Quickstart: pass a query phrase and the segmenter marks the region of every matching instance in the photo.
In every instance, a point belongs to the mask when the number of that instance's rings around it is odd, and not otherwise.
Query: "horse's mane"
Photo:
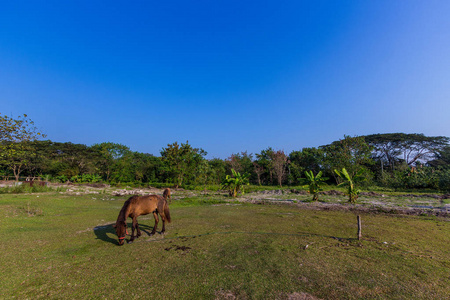
[[[137,202],[137,200],[139,196],[135,195],[126,200],[119,214],[117,221],[126,221],[128,214],[129,208],[131,204]]]

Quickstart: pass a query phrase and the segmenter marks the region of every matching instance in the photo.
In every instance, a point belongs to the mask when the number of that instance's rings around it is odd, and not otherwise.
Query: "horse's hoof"
[[[126,243],[130,244],[134,241],[129,240],[131,241],[129,241]]]

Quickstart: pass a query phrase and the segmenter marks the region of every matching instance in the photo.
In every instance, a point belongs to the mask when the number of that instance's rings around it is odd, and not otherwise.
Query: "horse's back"
[[[159,198],[155,195],[146,195],[148,196],[144,196],[134,197],[130,198],[132,207],[131,211],[135,216],[150,214],[148,213],[152,213],[157,210]]]

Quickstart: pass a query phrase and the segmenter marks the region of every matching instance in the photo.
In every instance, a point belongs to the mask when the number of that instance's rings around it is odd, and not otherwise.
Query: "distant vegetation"
[[[337,175],[335,171],[345,169],[351,179],[357,174],[366,179],[359,184],[398,189],[430,189],[447,193],[450,189],[450,138],[442,136],[430,137],[420,134],[393,133],[351,137],[347,136],[328,145],[297,150],[288,154],[281,150],[276,150],[270,147],[254,154],[244,152],[232,154],[226,159],[206,159],[207,152],[200,148],[195,148],[187,142],[183,143],[174,142],[161,149],[159,157],[149,154],[131,151],[129,147],[117,143],[107,142],[89,146],[81,144],[61,143],[44,140],[45,136],[38,131],[31,120],[25,115],[16,119],[0,115],[0,177],[4,178],[11,177],[17,180],[22,177],[40,177],[48,181],[83,183],[92,183],[101,182],[115,184],[164,185],[188,188],[209,185],[221,185],[228,174],[232,176],[232,169],[248,179],[250,184],[265,186],[298,186],[304,182],[306,172],[314,177],[321,172],[323,178],[328,178],[327,184],[340,184],[344,178]]]

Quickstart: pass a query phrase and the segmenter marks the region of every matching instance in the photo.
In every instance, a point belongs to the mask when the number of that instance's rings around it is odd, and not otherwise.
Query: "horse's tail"
[[[170,224],[171,220],[170,213],[168,203],[166,199],[158,195],[159,196],[156,196],[158,200],[157,204],[157,208],[159,212],[160,215],[165,217],[165,218]]]
[[[169,223],[171,222],[170,212],[168,204],[165,198],[164,203],[164,214],[166,218]]]
[[[169,188],[166,188],[163,192],[163,197],[165,200],[170,199],[171,199],[171,192]]]

